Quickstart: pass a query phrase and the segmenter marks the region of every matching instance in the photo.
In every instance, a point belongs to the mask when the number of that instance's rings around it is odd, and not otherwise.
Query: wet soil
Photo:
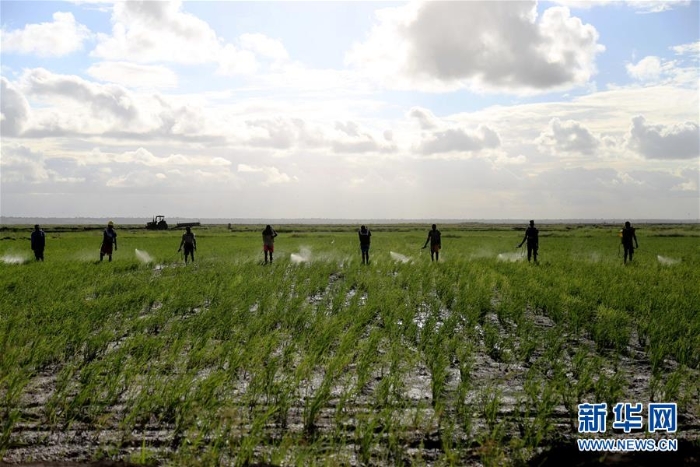
[[[188,441],[172,424],[160,422],[154,417],[126,433],[123,428],[130,391],[126,391],[115,405],[103,408],[98,417],[90,416],[67,423],[47,425],[45,407],[56,391],[59,368],[48,368],[33,377],[22,396],[18,408],[18,421],[14,426],[1,459],[0,466],[12,465],[58,467],[83,466],[125,467],[134,465],[128,459],[137,459],[144,445],[154,457],[149,459],[149,464],[167,464],[172,455]],[[520,343],[512,336],[512,326],[502,322],[495,313],[487,313],[474,332],[478,337],[470,366],[470,388],[464,395],[464,401],[474,415],[469,432],[458,426],[449,437],[459,451],[462,465],[484,466],[484,445],[479,434],[494,430],[482,407],[490,395],[499,394],[496,419],[532,421],[532,415],[522,413],[521,403],[525,393],[526,377],[531,364],[543,356],[547,349],[538,348],[527,363],[507,356],[514,349],[502,349],[495,353],[485,342],[485,328],[497,329],[499,339],[512,341],[515,349]],[[348,400],[346,396],[357,384],[356,368],[352,363],[330,390],[330,398],[320,410],[311,431],[304,423],[304,409],[309,399],[314,397],[323,384],[324,375],[319,372],[301,384],[283,422],[270,422],[265,428],[268,443],[273,445],[290,432],[312,441],[326,439],[343,447],[338,454],[338,463],[346,465],[366,465],[360,453],[358,432],[367,428],[361,425],[365,418],[377,412],[377,396],[388,373],[387,368],[375,368],[365,386]],[[700,415],[697,402],[678,414],[679,429],[675,436],[679,441],[678,452],[609,454],[579,452],[576,442],[575,415],[558,399],[550,414],[554,433],[529,455],[529,466],[595,466],[700,465]],[[431,466],[444,455],[444,438],[432,398],[430,370],[421,362],[415,362],[402,376],[392,423],[402,428],[396,440],[390,440],[400,447],[401,454],[385,455],[390,442],[381,424],[374,428],[376,445],[372,447],[371,465],[412,464],[415,460]],[[611,376],[618,373],[627,384],[621,390],[624,401],[646,403],[650,401],[651,363],[633,332],[627,349],[614,364],[606,360],[600,371]],[[562,363],[571,369],[573,354],[582,348],[595,355],[596,343],[582,336],[570,337],[564,336]],[[445,381],[446,398],[456,398],[460,377],[460,362],[450,362]],[[528,318],[540,332],[555,328],[556,324],[547,315],[531,312]],[[520,438],[517,422],[505,426],[504,443]],[[419,308],[415,313],[414,323],[421,329],[426,323],[425,313]],[[231,388],[232,394],[244,394],[250,381],[243,378],[238,388]],[[309,303],[322,305],[323,293],[309,298]],[[191,311],[192,315],[206,312],[209,302]],[[672,361],[665,361],[665,366],[669,374],[678,366]],[[448,318],[449,310],[441,310],[438,325]],[[691,380],[700,380],[700,371],[689,370]],[[354,299],[357,291],[351,288],[347,293],[346,302]],[[142,311],[144,316],[162,306],[156,302],[150,309]],[[327,293],[340,276],[330,276]],[[267,447],[261,445],[255,451],[265,456]],[[241,436],[252,427],[241,425]],[[116,348],[128,337],[123,337],[111,347]],[[364,292],[358,298],[362,305],[366,299]],[[4,407],[0,403],[0,413],[6,413]],[[448,411],[443,417],[456,416]],[[99,456],[107,459],[94,461]],[[380,346],[380,353],[387,351]],[[503,455],[508,458],[507,448]]]

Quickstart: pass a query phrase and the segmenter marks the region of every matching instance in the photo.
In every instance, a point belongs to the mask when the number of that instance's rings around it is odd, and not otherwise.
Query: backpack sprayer
[[[622,256],[622,249],[623,235],[623,231],[621,228],[618,233],[618,237],[620,238],[620,242],[618,245],[618,258]]]

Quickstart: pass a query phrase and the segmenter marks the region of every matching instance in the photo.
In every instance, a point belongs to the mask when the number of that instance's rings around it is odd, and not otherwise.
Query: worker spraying
[[[273,261],[274,245],[274,239],[278,234],[270,225],[266,225],[265,229],[262,232],[263,245],[263,249],[265,257],[265,264],[269,263],[268,262],[268,254],[270,265]]]
[[[114,227],[113,221],[109,221],[107,227],[103,233],[103,238],[100,251],[100,260],[101,262],[106,254],[110,263],[112,260],[113,249],[115,252],[117,249],[117,233]]]
[[[636,230],[632,227],[630,221],[625,221],[625,227],[620,231],[621,243],[624,249],[624,263],[626,264],[628,260],[628,257],[630,262],[633,260],[634,249],[639,247],[636,235]]]
[[[441,247],[441,234],[439,230],[437,230],[436,224],[432,224],[432,230],[429,231],[426,241],[422,248],[425,249],[430,242],[431,261],[439,261],[439,254]]]
[[[527,242],[527,255],[528,261],[529,263],[534,255],[534,263],[538,264],[538,251],[539,245],[538,234],[538,230],[535,226],[534,220],[530,220],[528,229],[527,227],[524,237],[520,244],[516,248],[522,248],[523,243]]]

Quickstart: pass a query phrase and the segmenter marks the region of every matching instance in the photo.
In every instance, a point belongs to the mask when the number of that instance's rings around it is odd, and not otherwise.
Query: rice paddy
[[[700,430],[700,231],[699,226],[636,226],[640,245],[631,264],[623,265],[615,226],[540,226],[540,264],[530,264],[517,246],[523,231],[511,226],[441,226],[443,247],[439,262],[431,262],[429,250],[421,250],[428,226],[373,226],[369,265],[361,265],[356,226],[278,226],[274,262],[264,266],[259,226],[230,230],[217,226],[197,228],[196,262],[185,265],[178,248],[181,231],[152,232],[117,227],[120,242],[112,263],[98,261],[101,231],[71,231],[47,228],[46,262],[36,263],[29,249],[29,229],[3,228],[0,246],[0,460],[7,462],[112,460],[147,465],[544,465],[555,450],[576,443],[578,404],[585,402],[677,402],[679,455],[697,456]],[[657,436],[640,430],[635,437]],[[607,437],[621,435],[609,427]]]

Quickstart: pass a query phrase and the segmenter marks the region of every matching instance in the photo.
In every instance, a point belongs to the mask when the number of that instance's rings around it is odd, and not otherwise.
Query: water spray
[[[497,255],[497,259],[500,261],[504,261],[513,262],[521,261],[525,258],[522,252],[511,252],[509,253],[501,253]]]
[[[676,264],[680,263],[680,259],[670,258],[671,257],[666,257],[659,255],[657,255],[657,259],[660,264],[668,266],[676,265]]]
[[[147,264],[151,263],[154,261],[152,257],[146,252],[138,249],[135,249],[135,254],[136,256],[142,263]]]
[[[7,254],[0,258],[4,264],[22,264],[26,262],[27,258],[23,256],[19,255],[15,255]]]
[[[397,261],[404,263],[410,262],[410,258],[404,255],[391,251],[390,250],[390,255],[392,259],[392,260]]]
[[[301,247],[298,253],[292,253],[290,256],[290,260],[295,264],[305,263],[311,261],[311,252],[309,248],[305,247]]]

